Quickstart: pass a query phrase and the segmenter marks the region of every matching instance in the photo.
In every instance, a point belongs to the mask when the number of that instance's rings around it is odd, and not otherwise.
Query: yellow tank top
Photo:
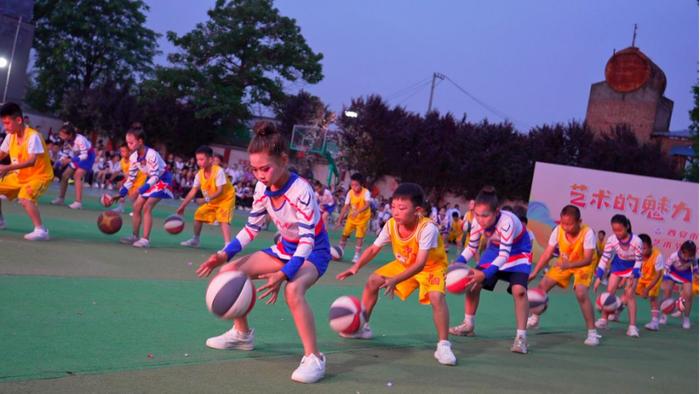
[[[365,194],[369,193],[367,189],[363,187],[359,193],[357,194],[352,190],[349,191],[350,199],[350,204],[352,209],[357,212],[366,207],[368,203],[365,199]],[[349,217],[349,220],[356,222],[365,222],[371,218],[371,211],[372,210],[368,209],[353,218]]]
[[[651,256],[647,259],[643,260],[641,271],[641,279],[644,280],[650,281],[655,277],[657,270],[656,272],[655,264],[660,252],[655,246],[652,250]]]
[[[568,261],[574,262],[583,260],[584,254],[584,243],[585,235],[589,229],[588,225],[582,224],[578,235],[574,240],[570,241],[567,239],[565,231],[560,226],[558,233],[558,242],[560,253],[560,255],[568,255]],[[597,253],[594,248],[590,266],[593,266],[597,264]]]
[[[392,248],[395,256],[400,263],[407,267],[414,263],[419,250],[419,244],[420,234],[427,225],[433,223],[429,218],[423,217],[420,220],[414,232],[408,238],[401,238],[398,232],[397,224],[393,218],[389,220],[388,225]],[[447,256],[444,247],[442,237],[438,236],[438,243],[437,247],[430,249],[428,255],[425,265],[423,270],[432,270],[447,267]]]
[[[25,183],[31,180],[52,180],[54,175],[48,150],[41,134],[35,130],[25,126],[23,138],[19,142],[16,134],[8,134],[9,139],[9,154],[12,164],[16,164],[29,160],[28,143],[34,135],[38,135],[43,149],[43,153],[37,155],[35,163],[33,166],[17,170],[19,183]]]
[[[130,168],[130,163],[129,158],[122,158],[120,161],[121,168],[123,173],[124,177],[128,177]],[[146,174],[140,171],[139,171],[135,180],[133,184],[135,186],[141,186],[146,180]]]
[[[223,171],[220,166],[213,165],[211,171],[209,178],[205,178],[204,169],[200,169],[197,175],[199,178],[201,191],[205,196],[209,196],[215,194],[217,190],[216,182],[216,178],[220,170]],[[223,186],[222,193],[216,198],[210,201],[211,204],[215,204],[235,199],[235,191],[229,179],[224,175],[226,179],[226,182]]]

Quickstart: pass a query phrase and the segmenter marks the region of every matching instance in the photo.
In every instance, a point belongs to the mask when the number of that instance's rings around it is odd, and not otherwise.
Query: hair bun
[[[496,195],[496,191],[495,187],[490,185],[487,185],[481,188],[480,192],[482,194]]]
[[[269,121],[259,121],[253,126],[253,130],[257,136],[268,136],[277,133],[275,124]]]

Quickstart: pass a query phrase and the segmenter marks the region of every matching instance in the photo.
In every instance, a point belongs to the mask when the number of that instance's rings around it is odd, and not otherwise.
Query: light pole
[[[1,58],[5,61],[0,60],[1,63],[5,63],[7,68],[7,72],[5,84],[2,99],[2,103],[6,102],[10,79],[11,71],[15,53],[17,41],[22,21],[21,15],[18,19],[17,26],[14,38],[10,57],[9,62],[7,59]],[[3,67],[0,65],[0,68],[5,68]]]

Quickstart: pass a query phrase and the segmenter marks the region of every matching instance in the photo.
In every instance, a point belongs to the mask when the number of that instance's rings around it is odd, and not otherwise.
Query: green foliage
[[[282,102],[285,98],[283,83],[303,80],[309,83],[317,83],[322,79],[321,54],[314,53],[307,44],[294,19],[281,16],[270,0],[218,0],[213,8],[208,12],[209,20],[198,24],[191,32],[179,37],[173,32],[167,32],[168,39],[180,48],[181,52],[169,55],[169,61],[186,71],[190,77],[190,100],[199,118],[208,118],[225,127],[233,128],[251,117],[250,106],[256,104],[268,106]]]
[[[510,198],[528,199],[535,161],[635,174],[677,179],[670,160],[655,143],[641,144],[628,128],[619,128],[599,138],[583,125],[578,123],[547,125],[532,129],[528,134],[518,133],[510,123],[469,122],[465,118],[457,122],[451,114],[441,115],[433,111],[425,117],[407,111],[400,107],[389,108],[378,95],[353,100],[350,108],[359,114],[357,118],[340,117],[344,150],[340,162],[373,178],[387,174],[399,177],[401,181],[420,183],[433,200],[438,200],[446,191],[472,197],[486,184],[494,185],[502,196]]]
[[[35,32],[33,48],[36,52],[32,87],[28,94],[28,102],[35,108],[45,111],[58,111],[68,119],[85,128],[122,127],[125,121],[101,120],[109,110],[115,107],[126,108],[134,98],[129,98],[134,82],[150,72],[152,68],[152,59],[156,51],[157,34],[144,26],[148,7],[143,0],[93,0],[89,1],[39,0],[35,3]],[[115,96],[121,98],[117,104],[114,100]]]

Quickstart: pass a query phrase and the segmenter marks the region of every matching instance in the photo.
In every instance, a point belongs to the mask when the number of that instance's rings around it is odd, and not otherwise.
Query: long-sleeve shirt
[[[140,157],[137,150],[130,155],[129,173],[123,187],[127,189],[131,188],[138,175],[139,171],[147,174],[147,178],[146,183],[151,186],[155,185],[161,177],[166,171],[166,165],[160,154],[150,147],[146,147],[144,155]]]

